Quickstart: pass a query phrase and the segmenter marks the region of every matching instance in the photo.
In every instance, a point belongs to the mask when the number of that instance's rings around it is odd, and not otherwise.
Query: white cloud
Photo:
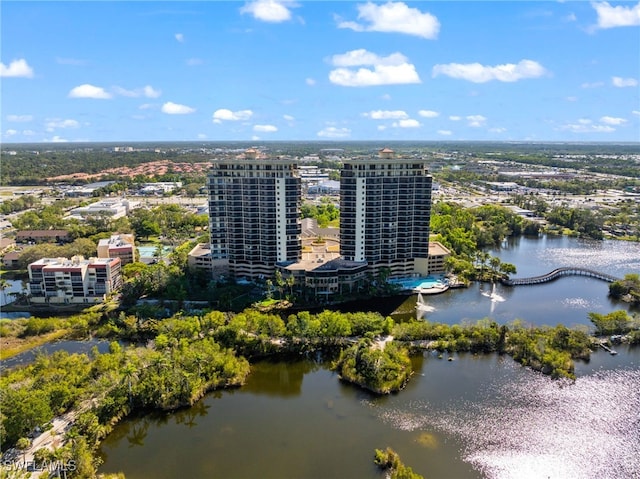
[[[632,110],[632,114],[640,116],[640,111],[636,110]]]
[[[213,123],[220,123],[223,121],[236,121],[247,120],[251,118],[254,113],[250,110],[242,110],[234,112],[230,110],[226,109],[217,109],[213,114]]]
[[[604,116],[600,118],[600,122],[607,125],[621,125],[627,122],[627,120],[623,118],[607,116]]]
[[[162,91],[158,90],[155,90],[152,86],[148,85],[144,87],[132,90],[128,90],[119,86],[115,86],[111,89],[114,93],[120,96],[130,97],[134,98],[143,96],[149,98],[156,98],[160,96]]]
[[[578,101],[578,97],[574,96],[569,96],[565,98],[567,102],[568,101],[570,102],[574,102]]]
[[[413,119],[404,119],[396,122],[393,122],[392,126],[396,128],[417,128],[421,126],[421,125],[417,120]]]
[[[632,78],[624,78],[615,76],[611,78],[613,86],[622,88],[623,87],[634,87],[638,85],[638,81],[636,79]]]
[[[399,110],[392,111],[384,110],[376,110],[372,111],[363,113],[363,116],[368,117],[375,120],[400,119],[404,119],[408,118],[408,114],[406,112]]]
[[[19,60],[14,60],[7,66],[3,63],[0,62],[0,77],[17,77],[32,78],[34,74],[32,68],[30,67],[25,59],[17,59]]]
[[[69,141],[70,140],[68,140],[56,135],[56,136],[53,137],[49,139],[43,139],[43,142],[62,143],[65,143]]]
[[[195,109],[185,105],[178,104],[171,102],[165,102],[160,110],[164,113],[173,115],[176,114],[188,114],[192,113],[196,111]]]
[[[493,66],[486,66],[479,63],[461,64],[455,63],[435,65],[432,70],[432,76],[445,75],[454,78],[467,80],[476,83],[482,83],[494,80],[505,82],[513,82],[524,79],[540,77],[548,73],[542,65],[535,61],[524,59],[516,64],[504,64]]]
[[[207,135],[203,133],[199,133],[198,135],[197,133],[197,138],[200,139],[207,139]]]
[[[184,41],[184,35],[181,33],[176,33],[175,36],[175,38],[178,42],[183,43]]]
[[[343,86],[359,87],[395,84],[408,84],[421,82],[414,65],[407,62],[407,58],[399,53],[394,53],[386,57],[381,57],[376,54],[363,49],[348,51],[344,54],[334,55],[331,59],[332,65],[340,67],[330,72],[329,78],[332,83]],[[353,70],[346,67],[369,65],[374,69],[362,68]]]
[[[421,83],[414,66],[410,64],[397,66],[375,66],[373,70],[361,68],[356,71],[341,68],[331,71],[329,77],[331,82],[338,85],[355,87],[397,84]]]
[[[140,95],[133,90],[128,90],[124,88],[117,86],[115,86],[111,88],[115,94],[120,96],[131,97],[136,97]]]
[[[51,132],[55,130],[55,129],[59,129],[78,128],[80,125],[78,121],[71,119],[48,119],[45,124],[46,131]]]
[[[5,136],[9,137],[14,136],[18,134],[18,131],[14,129],[9,129],[5,131]]]
[[[35,132],[32,130],[23,130],[22,133],[23,136],[31,136],[35,135]]]
[[[253,130],[257,132],[265,132],[269,133],[270,132],[274,132],[279,131],[277,127],[273,125],[262,125],[258,124],[253,126]]]
[[[437,18],[428,12],[422,12],[415,8],[411,8],[402,2],[389,2],[383,4],[368,3],[358,5],[358,18],[362,23],[338,20],[338,28],[346,28],[361,32],[365,31],[399,33],[417,36],[427,39],[436,39],[439,32],[440,24]]]
[[[31,115],[7,115],[7,121],[12,122],[29,122],[33,120],[33,116]]]
[[[75,87],[69,92],[68,97],[73,98],[83,98],[104,99],[108,99],[112,98],[112,95],[104,90],[104,88],[95,86],[90,84],[85,84]]]
[[[627,26],[635,26],[640,25],[640,1],[637,5],[629,7],[620,5],[613,7],[607,2],[592,2],[592,6],[596,11],[598,17],[597,20],[597,28],[603,29]]]
[[[294,7],[297,5],[292,2],[280,0],[258,0],[246,3],[240,10],[241,14],[250,13],[255,19],[272,23],[277,23],[287,21],[291,19],[291,14],[290,7]]]
[[[316,83],[316,81],[312,78],[306,78],[305,83],[310,86],[314,86]]]
[[[500,127],[489,128],[489,132],[496,133],[503,133],[507,131],[506,128]]]
[[[189,66],[198,66],[203,64],[205,62],[201,59],[197,58],[190,58],[186,60],[186,65]]]
[[[395,66],[403,64],[407,62],[407,58],[402,54],[398,52],[392,54],[386,57],[381,57],[378,55],[365,49],[357,49],[341,54],[333,55],[330,60],[331,64],[338,67],[349,67],[367,65],[388,65]]]
[[[144,87],[143,88],[143,95],[148,98],[156,98],[160,96],[161,95],[161,91],[159,90],[155,90],[152,86],[148,85]]]
[[[144,104],[142,104],[137,108],[141,110],[153,109],[155,106],[154,104],[146,103]]]
[[[473,127],[480,127],[484,126],[485,122],[486,122],[487,118],[481,115],[470,115],[465,117],[468,121],[468,126]]]
[[[449,120],[454,121],[460,121],[462,118],[460,116],[452,115],[450,117],[449,115]]]
[[[287,121],[295,121],[295,117],[294,117],[290,115],[285,114],[284,116],[283,114],[283,118]]]
[[[434,111],[430,110],[421,110],[417,113],[421,116],[427,118],[434,118],[439,116],[439,112]]]
[[[452,135],[454,133],[450,130],[438,130],[437,132],[439,135],[448,136]]]
[[[321,137],[332,138],[342,138],[349,137],[351,133],[351,130],[347,128],[339,128],[330,126],[326,127],[317,133],[317,136]]]
[[[566,130],[575,133],[605,133],[614,132],[616,129],[609,125],[603,125],[595,124],[589,119],[581,118],[583,119],[578,119],[576,123],[571,123],[563,125],[559,128],[562,130]]]
[[[377,128],[378,131],[382,131],[386,130],[387,127],[384,125],[378,125]]]
[[[389,94],[383,94],[381,97],[382,100],[388,101],[392,99],[391,95]]]

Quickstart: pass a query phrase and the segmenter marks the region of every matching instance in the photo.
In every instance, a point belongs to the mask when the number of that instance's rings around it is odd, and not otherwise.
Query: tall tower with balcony
[[[213,160],[208,180],[210,232],[210,252],[214,271],[223,272],[226,268],[233,277],[252,279],[272,276],[276,264],[299,261],[301,257],[301,224],[300,220],[301,184],[296,161],[290,158],[268,158],[253,149],[247,149],[240,157]]]
[[[397,157],[393,150],[386,148],[379,151],[377,156],[352,158],[344,161],[340,182],[341,196],[340,230],[341,240],[341,255],[347,260],[368,262],[370,271],[375,275],[387,268],[392,278],[415,275],[427,275],[428,269],[429,231],[431,208],[432,178],[429,174],[424,160],[411,157]]]

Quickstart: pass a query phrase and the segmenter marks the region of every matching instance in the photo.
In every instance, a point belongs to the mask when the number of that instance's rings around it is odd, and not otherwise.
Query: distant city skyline
[[[640,2],[444,1],[392,2],[255,0],[249,1],[30,2],[6,1],[1,4],[0,137],[3,143],[167,141],[511,141],[640,142]]]

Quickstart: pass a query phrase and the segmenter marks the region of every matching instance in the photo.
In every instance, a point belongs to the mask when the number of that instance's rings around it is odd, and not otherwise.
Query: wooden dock
[[[614,355],[618,354],[617,351],[616,351],[612,349],[603,342],[599,340],[599,344],[601,348],[608,352],[612,355]]]

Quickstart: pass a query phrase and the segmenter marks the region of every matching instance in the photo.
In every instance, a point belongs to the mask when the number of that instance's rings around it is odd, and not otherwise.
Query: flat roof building
[[[108,294],[119,289],[122,285],[121,270],[121,262],[119,258],[95,258],[85,259],[81,256],[75,256],[70,259],[64,258],[43,258],[28,265],[29,287],[32,303],[43,303],[69,304],[78,303],[97,303],[105,300]]]
[[[269,277],[273,274],[277,263],[298,261],[301,256],[301,227],[300,223],[301,183],[297,168],[297,161],[289,158],[268,158],[255,149],[248,149],[240,157],[214,160],[208,179],[211,257],[212,261],[227,260],[230,274],[237,278],[244,277],[251,279]]]
[[[135,258],[135,251],[134,238],[133,234],[116,234],[107,239],[100,239],[97,248],[97,254],[98,258],[120,258],[122,265],[128,264],[133,262]]]
[[[402,277],[428,274],[429,231],[431,208],[432,178],[428,173],[426,162],[422,159],[396,157],[393,150],[386,148],[379,151],[378,156],[345,159],[340,181],[341,199],[340,225],[341,253],[344,259],[358,262],[367,261],[374,276],[383,268],[390,269],[390,277]]]
[[[70,216],[82,219],[92,216],[107,216],[115,219],[126,216],[131,210],[140,206],[140,202],[118,199],[120,200],[105,200],[96,202],[84,207],[75,208],[70,212]]]

